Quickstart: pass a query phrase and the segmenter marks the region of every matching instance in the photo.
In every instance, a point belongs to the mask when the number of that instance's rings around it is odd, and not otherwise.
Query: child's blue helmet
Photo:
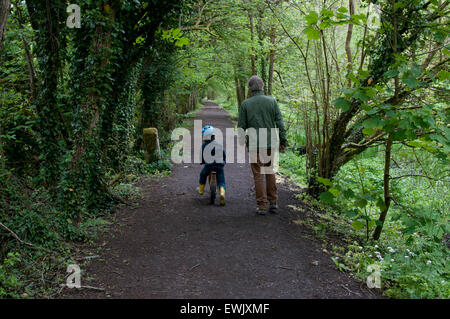
[[[210,138],[213,134],[214,136],[214,127],[209,125],[202,127],[202,134],[203,138]]]

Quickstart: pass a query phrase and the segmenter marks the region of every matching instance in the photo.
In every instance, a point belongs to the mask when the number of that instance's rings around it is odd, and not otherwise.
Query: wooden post
[[[143,131],[144,151],[145,149],[144,158],[148,164],[154,160],[154,154],[156,153],[158,159],[160,160],[161,158],[160,148],[159,141],[158,132],[157,128],[144,128]]]

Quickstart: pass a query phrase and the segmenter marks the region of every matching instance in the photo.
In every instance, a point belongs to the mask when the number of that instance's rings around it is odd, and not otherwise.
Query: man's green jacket
[[[249,150],[266,149],[272,149],[273,147],[271,140],[271,128],[279,128],[279,143],[284,146],[287,146],[286,133],[282,116],[278,105],[276,101],[273,97],[267,96],[266,97],[262,91],[253,92],[252,96],[242,102],[239,112],[238,127],[243,129],[244,131],[251,128],[256,129],[257,143],[246,144],[249,146]],[[267,128],[267,142],[259,139],[259,133],[261,128]]]

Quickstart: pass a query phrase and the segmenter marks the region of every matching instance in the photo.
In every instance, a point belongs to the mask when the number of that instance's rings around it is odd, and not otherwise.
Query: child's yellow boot
[[[204,193],[205,184],[200,184],[199,188],[198,189],[198,193],[201,195],[205,194]]]
[[[226,192],[224,187],[222,185],[220,188],[220,205],[223,206],[225,205],[225,194]]]

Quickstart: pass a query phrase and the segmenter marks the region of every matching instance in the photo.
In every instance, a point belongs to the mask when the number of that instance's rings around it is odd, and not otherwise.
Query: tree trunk
[[[347,58],[347,71],[351,73],[352,67],[352,61],[353,63],[351,48],[351,43],[353,28],[353,24],[349,23],[348,26],[347,36],[346,40],[345,47]],[[354,14],[355,8],[354,4],[354,0],[349,0],[349,12],[350,16]],[[351,85],[351,80],[349,77],[348,82],[348,86],[350,89]]]
[[[58,19],[62,15],[60,3],[55,4],[50,2],[50,0],[27,0],[26,3],[32,26],[35,31],[36,43],[36,54],[38,58],[41,77],[41,91],[37,98],[36,107],[41,138],[41,154],[45,167],[43,178],[47,186],[53,186],[60,177],[61,165],[59,165],[63,151],[60,144],[61,140],[67,142],[63,127],[62,118],[58,104],[58,79],[61,69],[60,45],[61,41]],[[49,16],[54,17],[54,19],[48,19]]]
[[[235,75],[234,78],[235,84],[236,96],[238,107],[239,108],[240,108],[242,101],[240,93],[239,85],[239,81],[237,75]]]
[[[36,87],[36,74],[33,61],[33,57],[30,48],[30,46],[23,33],[24,31],[22,11],[20,5],[16,0],[15,5],[17,12],[17,19],[19,27],[22,32],[21,36],[24,48],[27,64],[29,76],[30,93],[31,95],[32,101],[35,101],[37,96]]]
[[[390,166],[391,160],[392,138],[390,134],[386,142],[385,160],[384,171],[384,207],[380,214],[378,223],[373,235],[374,240],[378,240],[382,231],[385,219],[390,206],[390,200],[391,202],[390,193]]]
[[[235,73],[234,77],[236,93],[237,103],[238,103],[238,107],[239,109],[246,96],[246,84],[245,86],[246,81],[241,78],[242,77],[241,66],[239,65],[240,66],[235,66],[234,71]]]
[[[76,169],[87,150],[88,146],[88,140],[94,138],[95,135],[98,128],[97,126],[101,117],[101,110],[100,99],[102,98],[101,93],[96,89],[98,84],[99,77],[93,76],[85,89],[85,93],[87,93],[85,100],[81,105],[81,112],[87,117],[81,120],[86,121],[87,127],[83,130],[79,130],[75,137],[75,152],[72,161],[72,169]],[[105,30],[104,26],[99,25],[96,29],[92,44],[92,49],[95,55],[104,57],[94,68],[93,72],[97,73],[97,71],[103,70],[109,62],[110,54],[108,53],[111,43],[111,33]]]
[[[392,136],[390,133],[386,142],[385,160],[384,171],[384,207],[380,214],[378,223],[373,235],[374,240],[378,240],[381,234],[386,216],[390,206],[390,168],[391,158],[392,140]],[[397,18],[395,15],[395,1],[397,0],[392,0],[393,19],[393,40],[392,47],[394,55],[398,54],[397,53]],[[400,76],[396,75],[394,81],[394,105],[398,105],[399,89],[399,77]]]
[[[74,41],[80,56],[80,62],[76,67],[85,71],[74,75],[73,81],[80,83],[79,89],[74,90],[72,99],[75,103],[74,130],[74,144],[69,179],[73,185],[74,195],[84,197],[84,202],[82,206],[71,211],[72,217],[77,226],[82,220],[83,205],[87,210],[97,202],[104,200],[110,196],[107,185],[101,177],[103,173],[102,156],[104,156],[100,137],[107,132],[102,130],[102,121],[114,120],[113,115],[113,111],[109,108],[106,97],[115,99],[122,93],[117,91],[117,97],[112,90],[113,86],[112,79],[114,73],[108,67],[112,58],[111,45],[118,45],[112,41],[112,35],[116,12],[114,7],[110,3],[102,3],[100,7],[104,16],[106,23],[98,23],[90,28],[82,28],[77,32],[77,36],[83,38],[88,44],[78,41]]]
[[[363,102],[356,99],[351,99],[347,110],[339,113],[330,124],[330,135],[325,150],[327,157],[322,164],[320,159],[317,176],[325,178],[332,179],[342,166],[359,154],[375,143],[385,140],[385,134],[381,132],[370,137],[364,135],[360,127],[361,121],[357,118],[361,115]],[[381,20],[383,24],[390,24],[392,20],[394,25],[394,32],[386,32],[385,36],[379,39],[377,44],[381,49],[371,53],[368,69],[369,77],[361,80],[357,87],[366,88],[371,88],[383,81],[383,75],[395,62],[395,55],[400,54],[414,47],[426,28],[413,29],[410,25],[410,21],[412,16],[416,18],[428,18],[430,21],[439,19],[440,14],[429,15],[425,15],[418,10],[412,7],[408,7],[408,9],[396,10],[394,13],[383,9]],[[409,95],[411,91],[405,90],[399,91],[399,80],[397,75],[395,80],[397,93],[393,96],[386,99],[383,103],[398,106]],[[299,48],[305,61],[305,68],[308,80],[310,80],[304,52]],[[314,87],[310,85],[311,91],[313,94],[315,104],[316,98]],[[446,5],[439,8],[440,12],[445,12]],[[427,2],[423,8],[425,9],[431,2]],[[400,45],[396,47],[397,38]],[[395,2],[390,6],[395,7]],[[398,22],[402,23],[397,25]]]
[[[253,14],[250,10],[249,12],[249,18],[251,37],[251,44],[252,42],[251,51],[252,51],[251,58],[251,63],[252,75],[256,75],[256,55],[254,45],[254,23]]]
[[[1,52],[4,36],[6,32],[6,26],[11,7],[11,0],[0,0],[0,50]]]
[[[273,83],[274,67],[275,51],[275,47],[276,29],[275,25],[271,27],[270,38],[271,48],[269,54],[269,69],[268,90],[268,95],[272,95],[273,91]]]
[[[261,79],[263,80],[264,84],[264,93],[267,94],[267,76],[266,69],[267,55],[262,52],[260,57],[261,65],[260,63],[261,71]],[[259,20],[257,26],[259,45],[261,50],[262,50],[264,37],[263,30],[263,11],[259,11]]]

